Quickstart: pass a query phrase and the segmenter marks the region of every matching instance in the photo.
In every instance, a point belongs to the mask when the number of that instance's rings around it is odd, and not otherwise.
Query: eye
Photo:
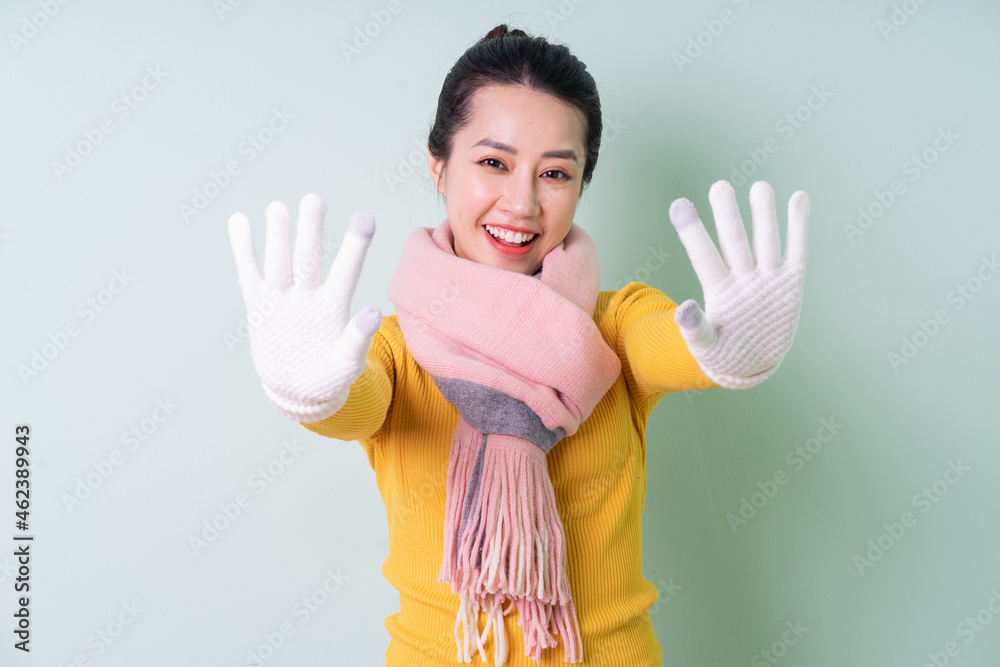
[[[502,162],[495,158],[485,158],[477,163],[494,169],[505,168]],[[555,174],[554,178],[557,180],[571,180],[572,178],[569,174],[562,170],[556,169],[552,169],[542,173],[547,174]],[[497,166],[488,163],[495,163]]]

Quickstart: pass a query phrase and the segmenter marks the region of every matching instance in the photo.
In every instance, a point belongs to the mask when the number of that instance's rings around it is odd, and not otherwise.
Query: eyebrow
[[[517,151],[513,147],[491,138],[483,138],[471,147],[473,148],[482,145],[517,155]],[[568,159],[579,165],[579,163],[576,152],[572,150],[559,150],[557,151],[550,151],[543,154],[542,157],[549,158],[553,158]]]

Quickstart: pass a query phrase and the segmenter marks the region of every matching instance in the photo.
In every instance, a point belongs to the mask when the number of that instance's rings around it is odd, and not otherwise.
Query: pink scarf
[[[542,649],[557,645],[553,633],[562,635],[566,662],[582,662],[582,644],[566,570],[566,539],[548,472],[546,454],[565,436],[573,435],[618,377],[622,366],[616,352],[606,344],[593,320],[599,289],[599,264],[596,246],[586,232],[574,222],[563,242],[544,256],[540,279],[458,257],[453,251],[453,235],[447,218],[436,228],[417,227],[410,235],[388,290],[408,351],[460,413],[451,445],[447,489],[443,562],[438,581],[451,584],[460,599],[455,632],[459,661],[469,662],[472,636],[484,662],[483,641],[495,627],[495,664],[504,664],[508,653],[503,618],[517,604],[527,656],[540,663]],[[477,628],[480,608],[489,614],[482,636]],[[464,646],[458,635],[463,626]]]

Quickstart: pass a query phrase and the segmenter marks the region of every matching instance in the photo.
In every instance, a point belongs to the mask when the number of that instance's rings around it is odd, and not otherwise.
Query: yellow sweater
[[[622,363],[622,373],[576,433],[561,440],[547,456],[548,469],[568,542],[567,568],[580,629],[585,665],[656,667],[662,665],[662,649],[655,636],[648,610],[658,601],[657,587],[643,577],[641,525],[646,483],[645,432],[649,412],[667,392],[719,387],[699,369],[673,319],[677,305],[661,291],[634,281],[616,292],[601,291],[593,317],[608,345],[617,352]],[[400,611],[387,617],[384,624],[392,637],[385,658],[388,667],[457,665],[455,626],[459,600],[448,584],[437,582],[443,556],[444,511],[450,447],[459,412],[442,397],[430,376],[410,357],[394,314],[384,318],[370,345],[365,372],[352,384],[347,402],[333,417],[303,425],[312,432],[345,441],[357,440],[366,452],[387,510],[389,551],[381,571],[400,594]],[[516,606],[505,618],[509,667],[534,667],[538,664],[526,656]],[[559,645],[543,650],[541,665],[563,665],[564,649],[558,634]],[[495,630],[485,641],[487,664],[493,664]],[[486,612],[480,612],[480,633],[485,628]],[[472,663],[483,664],[475,649]]]

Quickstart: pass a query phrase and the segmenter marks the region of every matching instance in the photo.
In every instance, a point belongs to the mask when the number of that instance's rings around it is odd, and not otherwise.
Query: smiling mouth
[[[499,237],[491,232],[491,225],[484,225],[484,229],[488,236],[494,241],[505,246],[513,248],[521,248],[526,247],[534,243],[540,235],[536,233],[531,235],[528,239],[520,242],[510,241]],[[502,228],[495,228],[502,232]]]
[[[532,252],[534,246],[538,241],[540,234],[534,236],[528,240],[517,243],[498,239],[493,235],[483,226],[483,233],[486,237],[493,250],[498,253],[513,258],[520,258],[525,256]]]

